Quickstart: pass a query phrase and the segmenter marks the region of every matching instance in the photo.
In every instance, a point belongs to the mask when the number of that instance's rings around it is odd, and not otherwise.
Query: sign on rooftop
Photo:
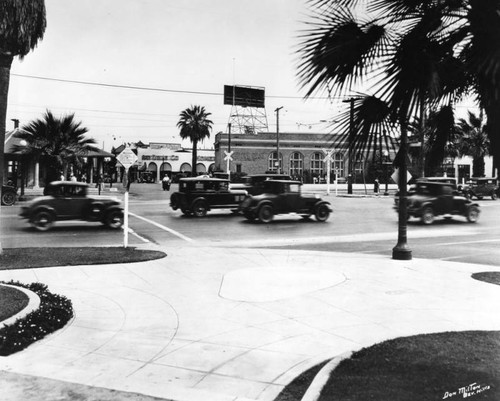
[[[117,155],[117,161],[126,169],[130,168],[138,159],[136,154],[131,149],[127,147],[121,153]]]

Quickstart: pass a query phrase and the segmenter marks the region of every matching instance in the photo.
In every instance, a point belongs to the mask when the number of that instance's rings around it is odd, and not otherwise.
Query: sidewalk
[[[280,250],[187,247],[165,250],[169,256],[160,260],[133,264],[46,268],[32,270],[0,271],[0,280],[39,281],[47,284],[52,292],[65,295],[74,302],[75,318],[67,327],[17,354],[0,359],[0,371],[143,394],[180,401],[273,400],[287,384],[302,372],[322,361],[393,337],[452,330],[500,330],[500,317],[496,310],[500,297],[498,287],[470,279],[470,273],[492,269],[485,266],[430,260],[394,261],[384,256]]]

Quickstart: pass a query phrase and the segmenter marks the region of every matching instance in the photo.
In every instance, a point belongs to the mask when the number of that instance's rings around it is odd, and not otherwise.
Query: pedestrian
[[[76,176],[72,173],[70,177],[70,181],[75,182],[77,182],[77,180]]]
[[[169,176],[167,175],[169,174],[165,174],[162,180],[162,185],[164,192],[165,190],[169,191],[170,189],[171,181]]]
[[[379,195],[380,186],[378,178],[376,178],[374,182],[374,190],[375,194]]]

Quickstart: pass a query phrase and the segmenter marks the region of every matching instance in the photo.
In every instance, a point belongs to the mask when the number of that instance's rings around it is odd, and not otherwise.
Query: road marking
[[[151,220],[138,215],[133,213],[129,212],[129,215],[144,221],[157,227],[174,235],[184,240],[189,242],[193,242],[193,239],[190,238],[174,230],[155,222]]]
[[[135,232],[134,230],[129,227],[128,230],[128,232],[134,235],[141,240],[146,243],[149,243],[150,241],[144,237],[143,237]]]
[[[444,246],[453,245],[471,244],[480,243],[500,242],[500,239],[484,239],[486,240],[467,241],[460,242],[442,243],[437,243],[436,245]]]

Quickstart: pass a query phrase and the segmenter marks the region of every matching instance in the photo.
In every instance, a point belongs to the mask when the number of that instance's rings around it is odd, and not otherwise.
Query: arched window
[[[293,152],[290,156],[290,175],[295,178],[300,179],[303,175],[303,159],[304,159],[302,154],[298,152]]]
[[[333,154],[333,158],[332,169],[333,174],[337,174],[337,178],[340,177],[345,177],[345,173],[344,166],[345,166],[344,161],[344,156],[342,153],[338,152]]]
[[[268,170],[271,171],[277,171],[278,169],[278,163],[277,152],[273,152],[269,155],[268,160]],[[282,155],[280,152],[280,162],[279,166],[280,168],[280,172],[283,172],[282,165]]]
[[[191,172],[192,168],[191,170],[191,165],[188,163],[183,163],[180,168],[180,172],[184,173]]]
[[[207,172],[206,169],[205,165],[202,163],[197,163],[196,167],[196,171],[199,175],[201,173],[205,173]]]
[[[310,165],[311,175],[314,177],[319,177],[323,175],[324,165],[323,158],[324,160],[324,155],[319,152],[315,152],[311,157],[311,167]]]

